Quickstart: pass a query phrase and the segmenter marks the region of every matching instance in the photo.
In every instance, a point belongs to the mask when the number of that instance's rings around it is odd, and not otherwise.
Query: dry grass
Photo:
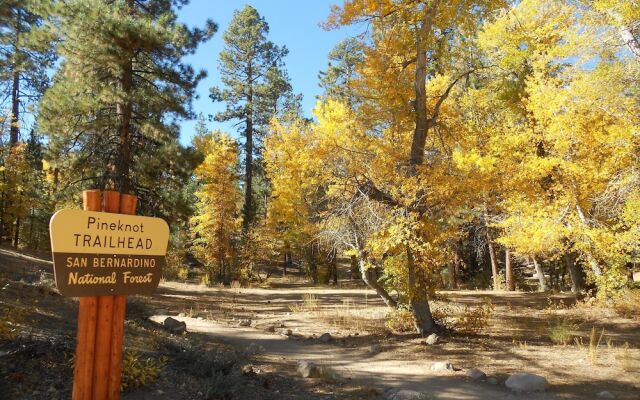
[[[309,311],[311,312],[319,310],[319,303],[317,298],[314,294],[308,293],[303,294],[303,299],[301,303],[296,303],[288,306],[291,312],[295,313]]]
[[[346,330],[351,330],[359,332],[381,333],[385,331],[384,324],[384,319],[387,313],[387,309],[376,309],[371,307],[363,306],[358,307],[352,301],[345,301],[342,306],[335,307],[329,310],[319,313],[318,318],[324,323],[337,329]]]

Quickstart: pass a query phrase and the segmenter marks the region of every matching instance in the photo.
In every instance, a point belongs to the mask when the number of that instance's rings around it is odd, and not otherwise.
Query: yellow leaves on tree
[[[217,278],[228,277],[231,273],[234,247],[232,242],[237,239],[240,230],[239,209],[241,202],[241,194],[239,190],[238,165],[238,153],[237,144],[227,134],[220,132],[214,132],[194,138],[194,147],[204,155],[204,160],[196,169],[195,174],[200,186],[196,192],[197,202],[197,209],[196,214],[191,220],[195,248],[198,256],[205,260],[208,270],[210,282]]]

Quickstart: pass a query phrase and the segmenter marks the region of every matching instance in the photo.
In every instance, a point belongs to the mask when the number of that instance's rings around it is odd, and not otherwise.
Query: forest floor
[[[273,280],[270,288],[211,288],[195,284],[164,282],[151,297],[135,296],[128,297],[125,347],[143,359],[162,360],[161,372],[153,382],[126,392],[122,399],[383,399],[389,387],[426,392],[432,399],[597,399],[597,393],[608,391],[618,399],[640,399],[640,322],[618,317],[613,311],[577,304],[572,295],[470,291],[441,292],[432,306],[441,314],[460,315],[490,302],[493,308],[487,328],[478,333],[444,332],[436,345],[427,345],[424,338],[408,333],[390,333],[384,326],[388,311],[374,293],[348,281],[339,287],[313,287],[303,280],[290,276]],[[0,393],[12,399],[70,399],[77,304],[76,300],[59,296],[51,283],[51,266],[37,258],[28,258],[0,248],[0,317],[12,316],[13,337],[0,337]],[[516,395],[503,385],[506,378],[516,372],[529,372],[544,376],[551,386],[545,393]],[[308,360],[333,370],[316,379],[303,379],[296,370],[299,360]],[[168,316],[187,322],[187,334],[177,336],[167,333],[159,324]],[[566,346],[552,343],[548,334],[559,325],[570,331]],[[466,378],[466,370],[477,367],[498,383]],[[451,362],[456,371],[431,372],[433,362]],[[332,336],[329,341],[319,339],[325,332]],[[597,339],[590,344],[591,332]]]

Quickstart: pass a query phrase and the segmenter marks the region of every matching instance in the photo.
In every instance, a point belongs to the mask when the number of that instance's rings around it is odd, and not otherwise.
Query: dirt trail
[[[189,331],[211,336],[215,340],[243,347],[257,345],[262,347],[264,356],[291,370],[295,369],[298,360],[308,360],[330,366],[337,371],[339,376],[352,382],[384,389],[394,387],[433,394],[442,400],[491,400],[523,399],[522,395],[513,394],[503,386],[491,385],[486,382],[474,382],[465,377],[463,370],[453,373],[436,373],[428,370],[434,361],[445,361],[447,358],[413,360],[409,362],[401,356],[384,350],[378,354],[370,354],[368,346],[345,348],[336,340],[325,344],[317,340],[294,335],[288,337],[280,333],[269,333],[257,328],[235,326],[202,318],[182,317],[174,315],[154,315],[150,319],[160,324],[167,316],[171,316],[186,323]],[[269,304],[277,302],[277,294],[282,290],[242,289],[243,296],[261,299],[267,291],[272,296]],[[528,394],[524,398],[534,400],[548,400],[561,398],[552,393]],[[287,296],[292,294],[285,289],[281,294]],[[176,295],[176,287],[172,286],[172,297]],[[362,292],[348,289],[347,293]],[[184,293],[191,298],[194,293]],[[269,318],[269,314],[264,314],[264,318]]]

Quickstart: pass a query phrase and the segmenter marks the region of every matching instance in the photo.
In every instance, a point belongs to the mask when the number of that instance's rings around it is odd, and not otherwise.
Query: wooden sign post
[[[137,204],[137,196],[108,191],[89,190],[83,192],[83,210],[61,210],[53,216],[50,225],[56,285],[63,296],[80,297],[72,400],[120,400],[121,371],[126,301],[126,294],[149,294],[157,287],[165,261],[169,232],[167,224],[162,219],[134,216]]]

